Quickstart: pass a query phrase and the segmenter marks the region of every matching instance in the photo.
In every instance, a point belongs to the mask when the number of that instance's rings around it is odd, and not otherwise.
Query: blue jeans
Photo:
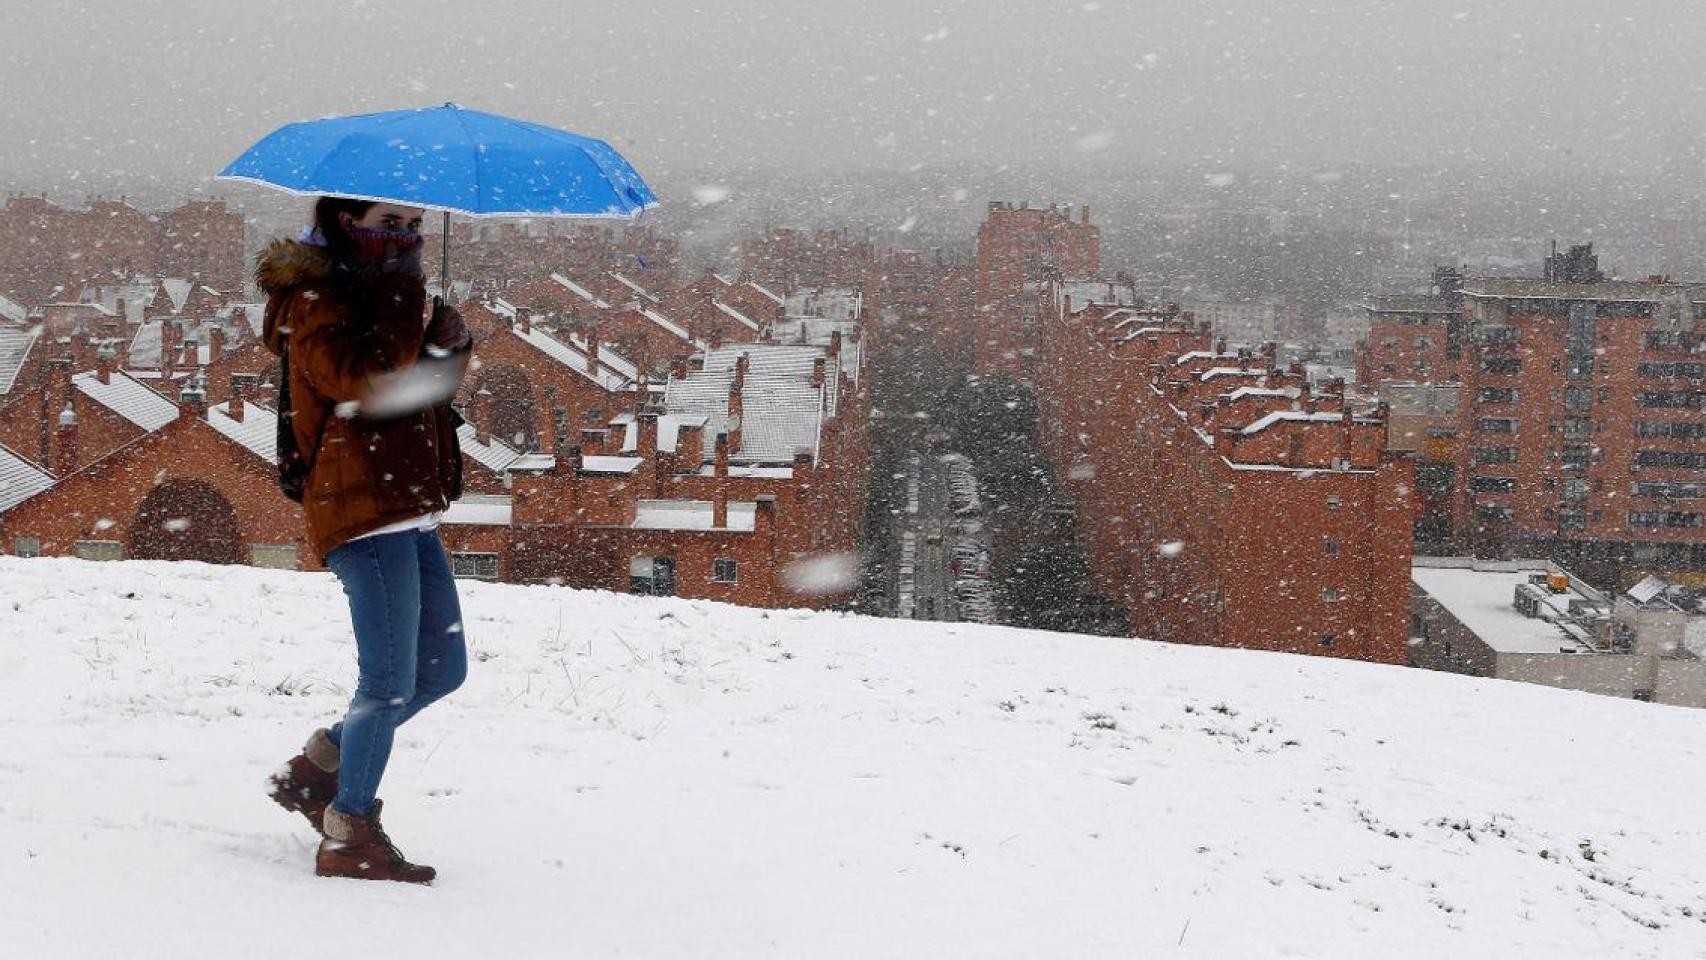
[[[373,812],[377,790],[391,752],[396,727],[461,685],[467,674],[466,647],[458,596],[445,550],[436,530],[412,530],[352,540],[333,549],[325,564],[337,575],[349,600],[357,648],[360,681],[345,719],[331,728],[329,737],[340,746],[339,789],[333,806],[347,814],[363,817]]]

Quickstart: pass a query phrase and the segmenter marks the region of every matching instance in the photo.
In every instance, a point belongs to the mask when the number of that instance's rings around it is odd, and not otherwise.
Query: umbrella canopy
[[[605,142],[533,123],[448,104],[441,106],[290,123],[262,139],[224,169],[217,179],[254,182],[304,195],[333,195],[381,201],[483,217],[633,217],[659,201],[631,165]]]

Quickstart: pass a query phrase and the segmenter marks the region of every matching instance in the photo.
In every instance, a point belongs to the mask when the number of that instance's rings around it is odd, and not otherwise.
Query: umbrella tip
[[[461,109],[458,104],[451,101],[447,101],[443,104],[445,108],[456,109]]]

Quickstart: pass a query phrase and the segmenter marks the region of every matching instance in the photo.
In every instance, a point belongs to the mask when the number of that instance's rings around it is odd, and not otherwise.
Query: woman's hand
[[[444,302],[442,298],[434,297],[432,313],[425,332],[425,343],[429,346],[448,351],[459,350],[471,345],[472,337],[459,312],[452,306]]]

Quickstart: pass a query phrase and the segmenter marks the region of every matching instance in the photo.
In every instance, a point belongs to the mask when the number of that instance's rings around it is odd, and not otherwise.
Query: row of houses
[[[870,414],[862,318],[787,317],[781,296],[718,277],[702,278],[707,311],[668,316],[665,302],[628,276],[607,273],[578,279],[558,274],[535,286],[461,305],[478,345],[458,403],[468,421],[461,429],[468,493],[447,515],[443,532],[458,573],[469,576],[708,597],[764,606],[835,603],[847,596],[851,583],[789,576],[799,566],[853,553],[863,504]],[[104,320],[108,329],[53,337],[45,324],[0,326],[0,372],[12,381],[0,402],[0,541],[14,554],[190,559],[313,568],[296,509],[275,489],[276,362],[255,339],[244,310],[221,305],[208,315]],[[626,343],[650,344],[638,360],[617,347]],[[632,336],[643,325],[668,339]],[[764,323],[747,316],[766,304]],[[240,323],[219,323],[221,309]]]

